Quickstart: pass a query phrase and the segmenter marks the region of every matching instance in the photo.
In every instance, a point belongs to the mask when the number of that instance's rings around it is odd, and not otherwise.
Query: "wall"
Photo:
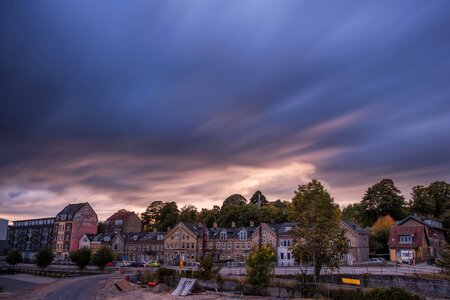
[[[84,234],[97,234],[97,227],[98,219],[95,211],[91,208],[89,204],[85,204],[80,210],[76,212],[73,218],[71,238],[70,245],[70,251],[74,251],[79,249],[79,242],[81,238]]]

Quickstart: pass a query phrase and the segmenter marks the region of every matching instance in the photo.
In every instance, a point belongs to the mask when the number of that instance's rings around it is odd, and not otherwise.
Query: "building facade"
[[[70,252],[79,249],[79,242],[84,234],[97,234],[97,226],[98,220],[97,215],[90,205],[87,203],[80,203],[78,204],[69,204],[61,211],[56,215],[54,226],[53,251],[58,259],[63,259],[68,258]]]
[[[8,225],[9,221],[5,219],[1,219],[0,217],[0,256],[2,256],[6,255],[7,246],[8,236]]]
[[[178,265],[182,262],[185,265],[194,265],[198,260],[200,252],[199,251],[199,243],[202,243],[201,234],[202,227],[198,224],[179,222],[173,229],[169,229],[164,239],[164,261],[169,264]]]
[[[342,262],[347,265],[352,265],[356,263],[367,261],[369,260],[369,231],[360,227],[360,226],[353,222],[349,221],[341,221],[340,226],[344,231],[347,239],[349,250],[347,254],[346,253],[342,259]]]
[[[11,250],[17,250],[21,253],[24,260],[34,260],[37,252],[45,248],[51,248],[52,244],[54,225],[55,218],[51,217],[46,218],[34,219],[14,221],[8,232],[8,248]]]
[[[115,213],[111,216],[105,221],[105,234],[109,235],[119,233],[128,233],[141,232],[142,228],[142,222],[136,213],[122,209]]]
[[[404,225],[391,227],[390,231],[388,244],[389,248],[390,260],[406,263],[418,262],[426,260],[430,258],[430,245],[427,231],[423,225]]]
[[[151,232],[147,233],[130,233],[126,234],[125,243],[125,253],[127,260],[135,261],[140,262],[146,262],[153,261],[160,262],[164,260],[163,256],[164,254],[164,233],[160,232]]]

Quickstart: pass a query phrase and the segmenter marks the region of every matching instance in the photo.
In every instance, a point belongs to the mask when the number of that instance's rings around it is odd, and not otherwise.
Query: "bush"
[[[162,282],[168,285],[168,286],[172,286],[176,285],[176,277],[177,273],[176,270],[160,267],[157,271],[156,274],[156,279],[158,282]]]
[[[139,279],[142,283],[146,284],[151,281],[155,281],[157,276],[155,272],[149,270],[145,270],[143,274],[142,273]]]
[[[54,258],[54,255],[51,249],[47,248],[43,248],[45,249],[41,249],[36,255],[36,265],[41,268],[44,269],[49,266],[52,262]]]
[[[374,288],[370,290],[371,291],[365,293],[365,299],[384,300],[420,300],[424,299],[423,297],[418,295],[414,295],[410,293],[406,290],[401,288],[395,287],[392,287],[388,288]]]

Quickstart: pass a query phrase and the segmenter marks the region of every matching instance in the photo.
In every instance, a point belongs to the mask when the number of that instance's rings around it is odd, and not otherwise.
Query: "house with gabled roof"
[[[354,263],[368,261],[369,257],[369,233],[370,233],[368,229],[364,229],[357,224],[351,221],[345,220],[340,222],[340,226],[344,231],[345,236],[349,247],[348,253],[344,255],[341,261],[345,264],[349,265],[353,265]]]
[[[140,232],[142,228],[142,222],[138,215],[134,212],[123,209],[121,209],[106,219],[105,224],[105,234],[125,233],[134,232]]]
[[[185,222],[178,222],[173,229],[169,228],[164,238],[164,261],[168,263],[168,264],[177,265],[181,264],[189,266],[194,266],[198,259],[201,252],[199,252],[199,247],[202,242],[201,238],[202,228],[202,224],[197,224]]]
[[[430,258],[430,245],[427,231],[423,225],[409,225],[403,224],[401,225],[393,226],[390,230],[388,243],[390,258],[391,261],[400,261],[406,263],[411,263],[413,260],[417,262],[426,260]]]

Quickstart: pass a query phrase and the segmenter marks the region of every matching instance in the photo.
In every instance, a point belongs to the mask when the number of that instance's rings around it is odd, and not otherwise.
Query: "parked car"
[[[160,267],[160,263],[159,263],[155,261],[150,261],[152,262],[148,262],[147,265],[147,266],[151,268],[155,268]]]
[[[376,258],[371,258],[368,260],[368,264],[373,264],[377,265],[386,264],[386,260],[384,258],[378,257]]]

